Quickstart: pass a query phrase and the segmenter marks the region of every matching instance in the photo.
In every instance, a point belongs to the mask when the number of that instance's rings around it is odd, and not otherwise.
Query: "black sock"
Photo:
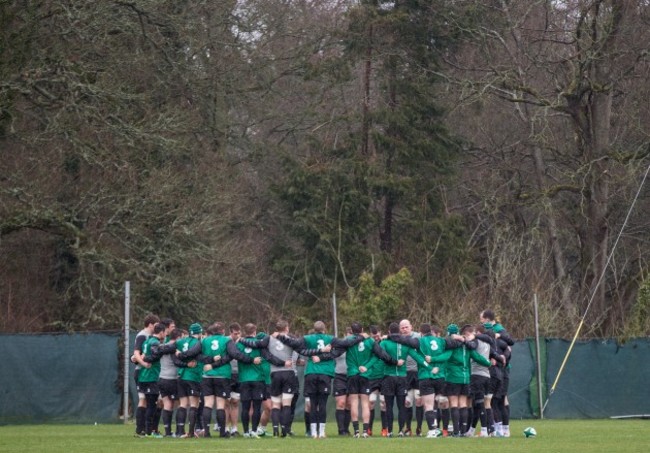
[[[340,409],[336,409],[335,413],[336,423],[337,421],[338,434],[341,435],[344,433],[345,411]]]
[[[387,416],[386,411],[380,411],[380,415],[382,427],[382,429],[387,429],[388,427],[388,420]]]
[[[146,395],[147,406],[145,413],[145,434],[150,435],[154,430],[154,424],[153,424],[157,408],[156,404],[158,399],[158,395]]]
[[[225,437],[226,435],[226,413],[225,409],[217,409],[216,414],[216,420],[219,427],[220,438],[221,437]]]
[[[396,395],[395,400],[397,404],[398,414],[398,427],[400,432],[403,432],[405,427],[407,414],[407,410],[405,405],[406,395]]]
[[[467,407],[463,407],[459,409],[460,421],[460,432],[461,434],[465,434],[467,432],[468,428],[468,409]]]
[[[251,423],[251,427],[252,431],[256,431],[258,429],[260,420],[261,418],[261,412],[262,400],[253,400],[252,404],[253,408],[253,411]]]
[[[344,432],[347,434],[349,434],[349,428],[351,421],[351,411],[347,409],[344,412]]]
[[[404,410],[404,423],[407,430],[410,431],[411,429],[412,420],[413,416],[413,408],[411,407],[405,407]]]
[[[288,435],[291,431],[291,424],[292,418],[291,411],[291,406],[282,406],[280,413],[280,423],[282,430],[282,435],[284,436]]]
[[[188,417],[189,423],[189,427],[188,434],[192,437],[193,437],[195,432],[196,426],[197,414],[198,408],[196,407],[190,407]]]
[[[156,405],[156,409],[153,420],[153,431],[155,432],[159,432],[159,425],[162,414],[162,408]]]
[[[435,427],[435,413],[432,409],[431,411],[427,411],[424,413],[425,419],[426,417],[427,425],[429,430],[433,430]]]
[[[202,413],[202,421],[204,428],[204,437],[210,437],[210,427],[212,411],[213,408],[205,406],[204,407]]]
[[[490,408],[485,410],[486,414],[487,422],[488,433],[491,433],[495,431],[493,410]]]
[[[252,400],[243,401],[242,399],[241,404],[241,419],[244,433],[249,433],[250,417],[250,409]]]
[[[305,428],[306,433],[310,433],[311,427],[311,413],[307,411],[303,413],[305,414],[304,415]]]
[[[375,414],[375,412],[374,407],[370,412],[369,422],[368,424],[369,428],[367,428],[371,431],[372,431],[374,422]]]
[[[181,407],[179,407],[176,414],[176,420],[177,430],[176,432],[177,436],[181,436],[181,435],[185,434],[185,425],[187,414],[187,408]]]
[[[354,434],[358,434],[359,432],[359,422],[357,421],[353,421],[352,423]]]
[[[502,414],[502,424],[505,426],[509,426],[510,416],[510,408],[509,404],[507,405],[504,404]]]
[[[171,428],[172,419],[173,413],[172,411],[163,409],[161,416],[163,422],[165,434],[167,436],[171,436],[172,433]]]
[[[442,415],[441,420],[442,418],[443,428],[444,430],[448,430],[451,417],[451,410],[452,409],[448,408],[442,410]]]
[[[146,408],[147,407],[140,407],[138,406],[136,410],[136,433],[139,434],[144,434],[145,430]]]
[[[393,405],[395,396],[391,395],[385,395],[386,411],[381,413],[385,415],[385,420],[386,428],[389,434],[392,433],[393,423],[394,418],[393,411]]]
[[[416,406],[415,413],[416,411],[416,428],[418,432],[421,431],[423,423],[424,413],[424,407],[422,406]]]
[[[451,410],[451,420],[453,424],[453,435],[460,434],[460,412],[458,407],[452,407]]]

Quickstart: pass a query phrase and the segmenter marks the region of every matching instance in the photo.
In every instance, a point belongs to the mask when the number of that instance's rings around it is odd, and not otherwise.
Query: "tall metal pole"
[[[334,332],[334,336],[338,338],[338,333],[337,312],[336,293],[334,292],[332,296],[333,310],[333,316]]]
[[[124,423],[128,424],[129,394],[129,380],[130,358],[129,352],[130,346],[130,282],[126,280],[125,285],[124,331],[124,369],[123,392],[123,415]]]
[[[542,379],[541,372],[542,374],[541,361],[541,352],[539,330],[539,317],[538,308],[537,293],[534,293],[534,304],[535,326],[536,357],[537,375],[538,399],[539,406],[540,410],[540,419],[544,418],[543,414],[544,408],[543,404],[542,383]]]

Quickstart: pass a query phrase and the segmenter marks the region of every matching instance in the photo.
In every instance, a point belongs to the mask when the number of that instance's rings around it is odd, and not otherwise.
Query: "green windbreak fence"
[[[122,414],[123,386],[122,338],[121,334],[90,333],[65,335],[1,335],[4,353],[0,374],[0,424],[51,423],[118,423]],[[544,412],[545,418],[604,418],[613,416],[650,415],[650,338],[630,340],[622,345],[610,340],[596,340],[576,343]],[[538,417],[540,412],[537,385],[535,346],[532,340],[518,341],[513,347],[509,394],[511,417],[515,419]],[[544,339],[541,345],[542,387],[545,401],[571,342],[555,339]],[[131,400],[137,398],[133,384],[131,365],[129,379]],[[302,401],[301,397],[296,418],[301,419]],[[131,336],[131,351],[135,332]]]
[[[120,399],[122,384],[118,377],[120,371],[119,346],[121,339],[118,334],[89,334],[57,335],[0,335],[3,346],[3,359],[0,368],[0,424],[53,422],[70,423],[86,423],[114,421],[119,420]]]
[[[610,340],[596,340],[578,343],[574,347],[543,415],[549,418],[601,418],[615,416],[650,414],[650,341],[638,339],[620,345]],[[563,359],[570,345],[570,341],[558,340],[550,340],[546,342],[547,356],[547,380],[549,387],[552,386]]]

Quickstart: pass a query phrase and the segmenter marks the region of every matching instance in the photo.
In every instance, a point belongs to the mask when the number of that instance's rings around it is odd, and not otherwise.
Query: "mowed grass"
[[[328,423],[328,439],[314,440],[303,437],[303,423],[297,423],[294,427],[300,434],[293,438],[281,439],[267,437],[259,439],[143,439],[133,437],[134,428],[133,424],[96,425],[25,425],[0,427],[0,452],[97,453],[105,452],[174,453],[186,451],[193,452],[250,452],[359,453],[363,451],[382,453],[431,451],[485,453],[508,453],[603,452],[650,453],[650,420],[522,420],[511,423],[512,438],[441,438],[437,439],[415,438],[398,438],[388,439],[375,436],[369,439],[343,438],[336,436],[334,423]],[[538,433],[537,437],[526,439],[522,433],[525,426],[534,426]]]

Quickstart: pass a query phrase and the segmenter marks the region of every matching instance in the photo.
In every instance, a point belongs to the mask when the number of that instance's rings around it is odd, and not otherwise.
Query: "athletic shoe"
[[[394,437],[392,432],[388,432],[386,436],[388,438],[392,438]]]
[[[218,423],[215,423],[214,425],[214,429],[215,433],[217,431],[219,431],[219,427]]]
[[[410,428],[406,428],[408,429],[404,430],[403,435],[407,437],[408,437],[412,436],[412,432]]]
[[[366,432],[364,432],[361,437],[364,438],[369,438],[370,436],[370,434]]]
[[[326,434],[322,433],[324,434],[321,434],[317,437],[320,439],[324,439],[326,438]]]
[[[387,428],[382,428],[381,432],[381,436],[386,438],[388,433]]]
[[[355,438],[359,438],[361,437],[359,432],[356,432],[353,437]]]
[[[260,435],[255,431],[250,431],[249,434],[249,438],[259,439],[260,437]]]
[[[157,439],[163,438],[163,436],[159,433],[155,433],[155,432],[145,436],[148,438]]]
[[[139,438],[144,438],[147,436],[143,433],[136,433],[138,432],[134,433],[134,437]]]
[[[416,435],[417,437],[421,437],[422,436],[422,432],[421,428],[417,428],[416,431]]]
[[[449,435],[449,434],[448,430],[443,429],[442,432],[442,437],[448,437]]]
[[[398,433],[398,437],[404,437],[406,436],[405,432],[401,431]]]
[[[367,430],[367,433],[370,438],[372,435],[372,430],[368,429],[370,430]]]
[[[510,436],[510,431],[508,430],[504,430],[503,433],[503,437],[509,438]]]
[[[236,430],[234,430],[230,432],[230,437],[239,437],[240,435],[240,433]]]
[[[428,431],[426,437],[429,438],[437,438],[442,436],[442,432],[438,429],[437,428]]]

